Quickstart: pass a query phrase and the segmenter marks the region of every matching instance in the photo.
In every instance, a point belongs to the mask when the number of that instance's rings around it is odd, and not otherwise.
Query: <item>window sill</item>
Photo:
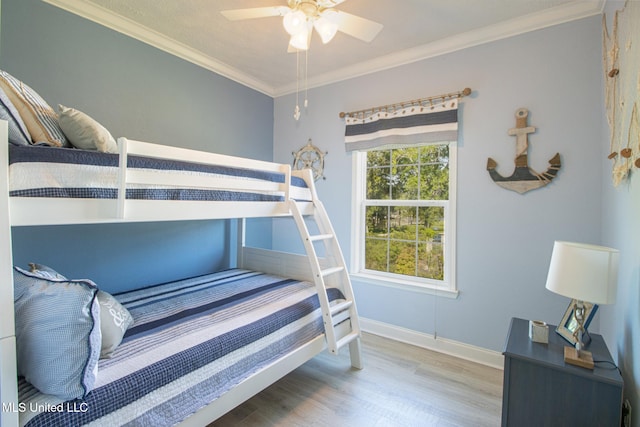
[[[352,280],[363,284],[381,286],[399,289],[414,292],[440,296],[443,297],[453,299],[457,299],[459,295],[459,291],[457,290],[445,289],[426,284],[420,284],[409,281],[396,280],[384,278],[375,275],[363,273],[352,273],[350,276]]]

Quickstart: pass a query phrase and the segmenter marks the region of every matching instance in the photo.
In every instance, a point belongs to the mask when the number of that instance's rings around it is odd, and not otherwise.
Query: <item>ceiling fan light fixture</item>
[[[305,29],[296,34],[291,36],[289,44],[293,47],[297,49],[305,51],[308,50],[310,42],[310,31]]]
[[[300,10],[292,10],[284,15],[283,22],[284,27],[288,34],[292,36],[296,36],[301,32],[305,32],[306,30],[307,16]]]
[[[336,21],[332,18],[336,15],[335,11],[326,10],[320,17],[314,21],[314,27],[320,36],[324,44],[330,42],[336,34],[338,30],[338,25]]]

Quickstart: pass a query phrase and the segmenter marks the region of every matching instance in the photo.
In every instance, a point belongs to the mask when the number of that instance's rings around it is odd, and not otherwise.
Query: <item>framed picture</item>
[[[576,340],[573,335],[578,328],[578,324],[574,316],[574,307],[578,300],[573,299],[570,303],[561,321],[557,327],[556,332],[572,345],[576,345]],[[586,332],[590,323],[592,320],[597,310],[598,305],[586,302],[584,302],[585,309],[584,318],[584,328]],[[583,343],[587,344],[591,341],[588,333],[583,336]]]

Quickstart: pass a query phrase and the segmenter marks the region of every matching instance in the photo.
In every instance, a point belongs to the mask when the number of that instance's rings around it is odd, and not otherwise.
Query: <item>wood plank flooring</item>
[[[363,334],[364,370],[351,369],[347,350],[338,357],[323,353],[213,423],[208,427],[298,426],[313,427],[454,426],[500,426],[503,371],[369,334]]]

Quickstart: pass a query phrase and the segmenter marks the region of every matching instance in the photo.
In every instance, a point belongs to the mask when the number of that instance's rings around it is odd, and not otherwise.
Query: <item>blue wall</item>
[[[54,108],[61,104],[82,110],[104,125],[115,136],[272,161],[273,129],[273,99],[267,96],[145,44],[37,0],[3,0],[0,32],[0,67],[31,86]],[[232,256],[226,245],[231,225],[228,221],[196,221],[187,223],[155,223],[143,224],[17,228],[13,230],[14,263],[23,266],[32,261],[47,264],[72,278],[90,278],[106,289],[115,290],[204,273],[227,267]],[[270,227],[252,235],[257,244],[270,246]]]
[[[279,96],[275,101],[274,161],[285,161],[311,137],[318,147],[330,153],[325,157],[325,181],[318,181],[318,191],[329,213],[346,257],[350,258],[352,156],[344,150],[344,120],[339,118],[338,113],[471,88],[474,93],[461,102],[458,160],[457,239],[457,283],[460,293],[457,300],[356,281],[354,286],[360,314],[366,318],[418,332],[497,351],[502,349],[511,317],[538,319],[557,325],[570,300],[545,290],[545,282],[554,240],[565,240],[601,243],[601,132],[602,98],[600,17],[591,17],[429,59],[310,90],[308,110],[297,123],[291,118],[296,95]],[[501,188],[491,180],[486,170],[487,157],[493,157],[498,163],[500,173],[506,176],[514,169],[515,139],[506,132],[515,126],[514,112],[521,107],[529,108],[529,124],[538,130],[529,137],[529,163],[533,169],[544,172],[552,155],[559,151],[563,164],[558,177],[549,186],[521,195]],[[273,248],[286,249],[292,240],[276,223]]]

